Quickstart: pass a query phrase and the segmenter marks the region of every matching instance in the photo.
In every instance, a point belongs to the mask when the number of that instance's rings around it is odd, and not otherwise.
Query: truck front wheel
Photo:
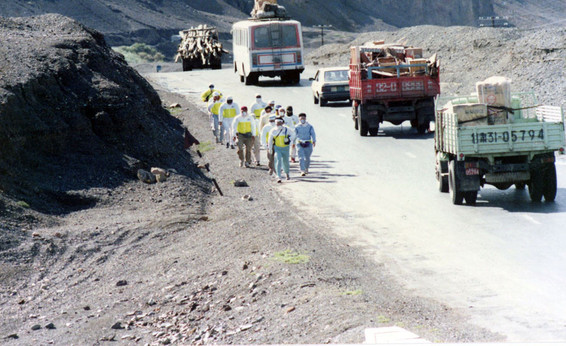
[[[453,204],[458,205],[462,205],[464,198],[464,193],[460,189],[457,177],[455,162],[453,159],[449,164],[449,188],[451,199]]]

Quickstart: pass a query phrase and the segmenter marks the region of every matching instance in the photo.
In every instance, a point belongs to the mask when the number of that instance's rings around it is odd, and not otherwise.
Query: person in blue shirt
[[[301,176],[305,176],[309,172],[310,160],[313,150],[316,144],[316,136],[315,131],[313,126],[306,121],[306,113],[300,113],[298,117],[300,122],[295,126],[295,133],[298,147],[299,165],[300,163]]]

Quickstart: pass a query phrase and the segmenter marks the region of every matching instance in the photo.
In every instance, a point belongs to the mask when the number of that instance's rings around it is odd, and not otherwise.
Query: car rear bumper
[[[350,92],[348,91],[338,91],[336,92],[325,92],[321,93],[320,97],[326,100],[331,101],[338,101],[349,100],[350,98]]]

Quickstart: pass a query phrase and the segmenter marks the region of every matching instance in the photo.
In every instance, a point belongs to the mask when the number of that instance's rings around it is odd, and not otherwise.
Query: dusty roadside
[[[357,250],[332,237],[323,220],[294,209],[277,196],[279,187],[268,177],[264,166],[258,169],[238,169],[235,150],[212,144],[206,115],[181,96],[158,90],[164,105],[179,103],[182,108],[171,110],[203,144],[200,165],[209,163],[210,171],[205,174],[218,180],[224,196],[220,196],[207,181],[195,184],[183,176],[173,174],[167,182],[151,185],[132,181],[108,191],[98,191],[99,202],[95,207],[69,214],[61,219],[58,226],[31,230],[39,235],[30,241],[45,254],[1,286],[0,297],[3,320],[0,324],[0,339],[9,344],[96,344],[107,341],[198,344],[203,343],[248,344],[271,343],[362,343],[364,328],[398,325],[434,342],[478,342],[502,340],[498,336],[468,324],[464,312],[453,311],[439,303],[415,297],[390,279],[384,266],[369,261]],[[235,187],[232,182],[243,178],[250,187]]]

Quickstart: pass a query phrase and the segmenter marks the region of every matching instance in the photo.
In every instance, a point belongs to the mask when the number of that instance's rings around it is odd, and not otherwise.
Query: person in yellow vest
[[[240,160],[240,167],[244,166],[249,167],[251,164],[251,148],[255,139],[256,127],[256,122],[254,117],[248,113],[248,110],[246,106],[242,106],[240,115],[236,116],[233,121],[232,127],[232,131],[234,134],[234,142],[237,138],[238,152],[238,156]],[[244,154],[244,146],[245,148],[245,157]]]
[[[267,105],[266,103],[262,101],[262,98],[260,94],[256,94],[255,96],[256,98],[256,102],[250,106],[250,112],[254,115],[256,119],[259,119],[264,109]]]
[[[201,100],[204,102],[208,102],[214,92],[218,92],[222,97],[222,95],[219,91],[215,89],[213,84],[210,84],[208,89],[201,94]]]
[[[222,104],[219,110],[219,124],[220,130],[222,134],[226,140],[226,148],[230,147],[234,150],[234,145],[232,129],[232,122],[235,117],[240,114],[240,110],[238,105],[233,100],[232,96],[228,96],[225,103]]]
[[[272,175],[274,171],[274,154],[272,150],[267,150],[268,148],[268,139],[270,130],[275,127],[275,122],[276,116],[272,114],[269,118],[269,120],[268,124],[263,127],[261,134],[261,139],[262,145],[265,149],[266,147],[267,154],[269,173],[269,175]]]
[[[276,119],[276,127],[269,132],[268,143],[268,150],[272,149],[274,151],[275,171],[278,177],[277,182],[281,184],[281,171],[285,171],[286,179],[290,180],[289,171],[289,153],[290,145],[295,141],[295,133],[285,126],[284,125],[284,120],[281,116]]]
[[[208,109],[210,120],[211,128],[214,135],[216,139],[216,143],[222,143],[223,139],[223,134],[219,130],[219,110],[221,106],[224,102],[221,98],[220,93],[214,91],[212,99],[209,100],[208,105]]]

